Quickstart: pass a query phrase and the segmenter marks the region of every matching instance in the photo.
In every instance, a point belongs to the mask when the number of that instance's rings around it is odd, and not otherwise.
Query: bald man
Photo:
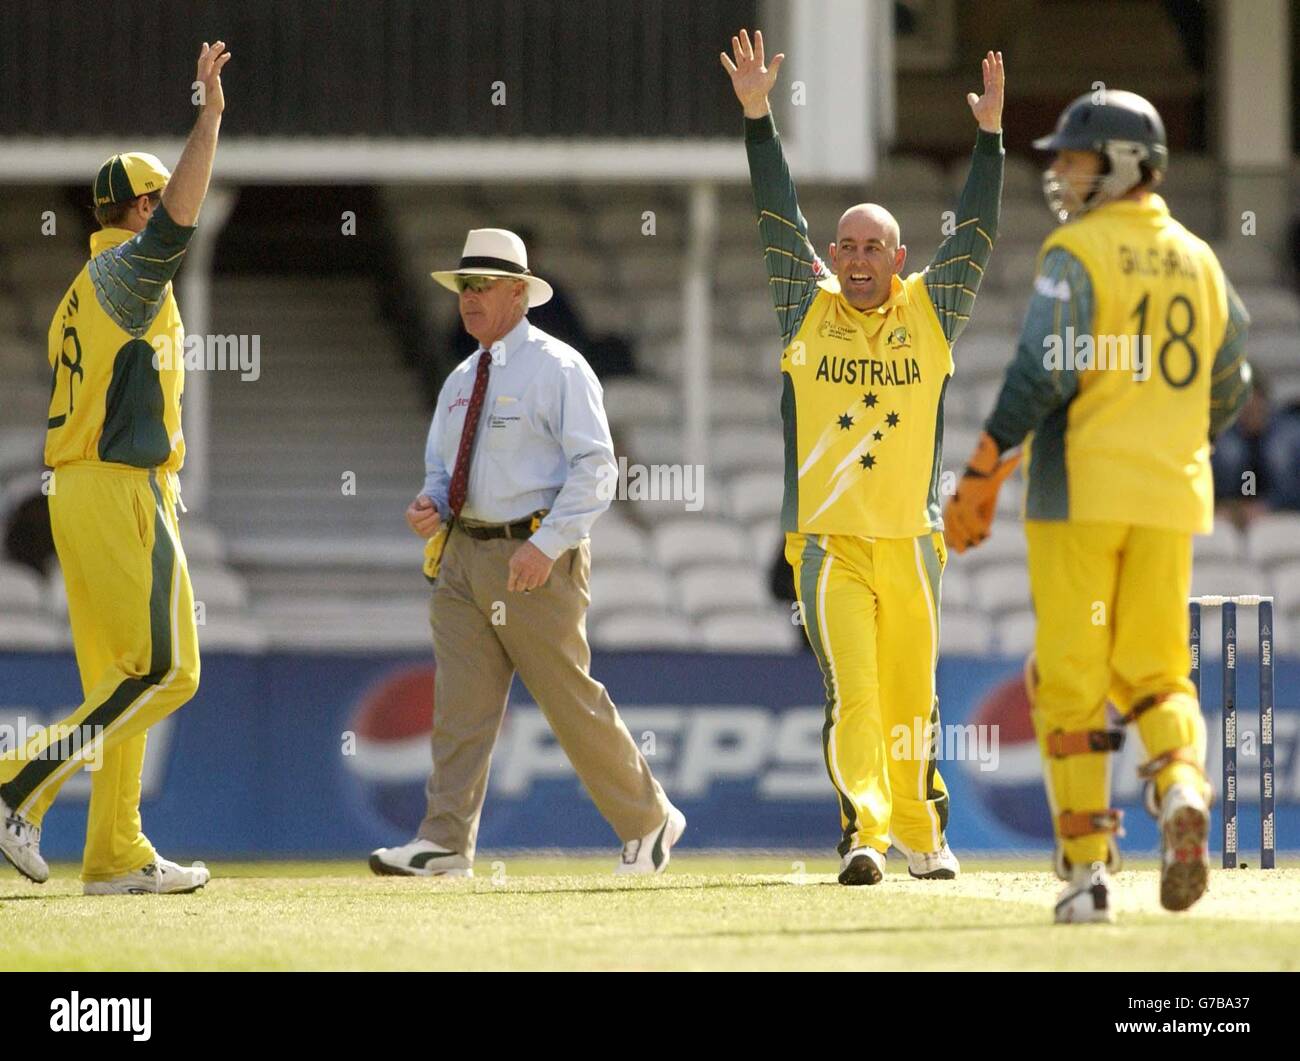
[[[844,211],[829,249],[829,270],[811,244],[767,101],[784,55],[766,65],[762,36],[741,32],[721,59],[745,112],[747,153],[770,286],[781,327],[786,474],[782,522],[805,629],[822,669],[826,693],[824,755],[841,811],[840,883],[865,886],[881,881],[890,843],[907,858],[912,877],[953,880],[960,868],[945,839],[949,798],[934,758],[940,720],[935,685],[941,571],[946,561],[939,501],[943,399],[953,368],[951,348],[967,323],[997,231],[1003,167],[1001,128],[1004,74],[1000,52],[983,59],[983,95],[966,95],[980,131],[954,226],[925,270],[900,278],[907,254],[896,219],[882,205],[861,204]]]

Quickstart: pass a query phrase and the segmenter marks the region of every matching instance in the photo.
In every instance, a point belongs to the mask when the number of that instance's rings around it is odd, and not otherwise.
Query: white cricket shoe
[[[0,853],[24,876],[35,883],[45,883],[49,877],[49,867],[39,853],[40,827],[33,825],[6,804],[0,799]]]
[[[1087,866],[1071,867],[1069,881],[1057,900],[1055,908],[1055,922],[1059,924],[1078,923],[1108,923],[1114,921],[1114,915],[1109,904],[1109,879],[1105,864],[1099,861]]]
[[[869,846],[852,848],[842,859],[838,880],[841,885],[851,886],[874,885],[882,880],[885,870],[885,855]]]
[[[660,826],[643,838],[630,840],[624,845],[619,863],[614,870],[615,875],[645,875],[662,873],[669,863],[671,849],[684,833],[687,824],[684,814],[670,804],[668,816]]]
[[[1202,795],[1190,786],[1176,783],[1166,791],[1160,806],[1161,858],[1160,899],[1162,907],[1171,911],[1182,911],[1191,907],[1207,890],[1209,872],[1208,837],[1210,826],[1210,812]]]
[[[154,861],[133,872],[104,881],[91,881],[84,884],[83,891],[85,895],[102,895],[189,894],[205,886],[211,879],[210,871],[201,863],[197,862],[188,868],[160,857],[156,856]]]
[[[891,837],[891,841],[894,847],[907,858],[909,873],[913,878],[928,880],[951,880],[956,878],[960,871],[960,864],[945,840],[937,852],[917,852]]]
[[[427,840],[418,838],[405,845],[391,848],[381,848],[372,852],[369,859],[370,869],[378,875],[473,878],[472,861],[457,853]]]

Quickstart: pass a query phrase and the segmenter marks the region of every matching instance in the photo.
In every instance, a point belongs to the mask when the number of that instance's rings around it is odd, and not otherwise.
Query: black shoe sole
[[[915,879],[920,880],[952,880],[956,878],[956,873],[949,869],[939,869],[926,874],[916,874],[909,869],[909,875]]]
[[[841,885],[850,886],[868,886],[878,884],[884,878],[881,870],[869,856],[860,855],[853,858],[848,865],[839,874],[838,881]]]
[[[446,873],[418,873],[400,868],[386,863],[373,854],[368,861],[369,868],[377,875],[386,876],[434,878],[450,875]]]
[[[384,862],[376,855],[372,855],[369,859],[369,867],[375,875],[386,876],[400,876],[407,877],[418,875],[391,865]]]

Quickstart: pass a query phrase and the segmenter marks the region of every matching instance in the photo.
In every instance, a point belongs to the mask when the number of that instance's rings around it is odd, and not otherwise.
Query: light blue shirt
[[[617,469],[600,383],[583,357],[574,349],[534,327],[525,318],[493,347],[487,390],[473,449],[463,518],[490,523],[515,522],[540,509],[550,509],[530,541],[552,560],[579,544],[611,502]],[[422,492],[435,503],[444,521],[449,518],[449,487],[483,346],[450,373],[441,390],[426,444],[426,475]]]

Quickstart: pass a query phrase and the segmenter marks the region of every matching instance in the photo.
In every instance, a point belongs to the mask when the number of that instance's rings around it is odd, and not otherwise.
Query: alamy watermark
[[[79,760],[84,762],[87,770],[97,770],[102,764],[103,726],[76,726],[61,724],[46,726],[39,724],[29,725],[25,716],[18,716],[16,724],[0,723],[0,755],[10,755],[16,753],[25,761],[55,760],[60,761]]]
[[[920,718],[915,718],[911,727],[901,724],[892,727],[890,753],[894,761],[932,761],[939,760],[976,762],[981,773],[997,770],[1000,759],[999,735],[1000,729],[997,725],[969,724],[946,724],[941,727],[929,724]]]
[[[649,501],[682,501],[686,511],[697,512],[703,508],[704,465],[660,464],[645,465],[629,462],[625,456],[619,456],[617,466],[606,466],[601,469],[600,481],[597,485],[597,495],[600,500]]]
[[[186,334],[180,350],[170,335],[160,334],[151,341],[154,349],[153,366],[160,370],[172,370],[182,366],[186,371],[239,371],[241,381],[256,381],[260,376],[260,335],[202,335]]]

